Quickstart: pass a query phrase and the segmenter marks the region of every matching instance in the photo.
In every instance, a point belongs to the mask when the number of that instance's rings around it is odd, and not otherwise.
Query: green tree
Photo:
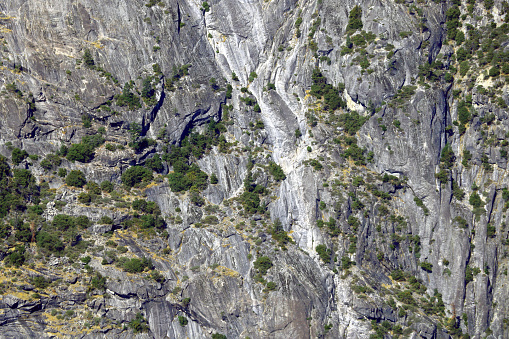
[[[279,181],[286,179],[286,175],[284,174],[283,169],[279,165],[272,161],[269,164],[269,172],[274,178],[274,180]]]
[[[63,243],[56,234],[52,234],[44,231],[40,231],[37,235],[36,237],[36,241],[38,246],[47,250],[53,253],[58,253],[64,250],[65,246]]]
[[[84,173],[79,170],[72,170],[67,176],[65,180],[67,185],[81,188],[82,187],[86,184],[86,179]]]
[[[322,244],[318,245],[317,245],[315,249],[321,259],[324,263],[328,263],[331,261],[332,251],[329,249],[328,249],[326,245]]]
[[[70,161],[78,161],[83,163],[88,162],[93,159],[93,147],[92,147],[88,144],[78,143],[80,144],[72,144],[68,151],[66,158]]]
[[[350,12],[349,15],[349,19],[347,27],[347,31],[355,31],[363,28],[363,25],[361,17],[362,17],[362,10],[360,6],[356,5]]]
[[[102,181],[100,185],[101,190],[105,192],[110,193],[113,191],[114,187],[113,183],[112,183],[109,181]]]
[[[474,208],[478,208],[483,206],[484,203],[483,202],[480,197],[477,193],[478,192],[474,192],[470,195],[469,202]]]
[[[152,171],[144,167],[140,166],[133,166],[129,168],[122,174],[121,179],[122,183],[128,187],[132,187],[138,183],[152,181],[153,177]]]
[[[89,49],[85,49],[84,52],[83,57],[83,61],[85,65],[89,68],[92,68],[95,64],[94,60]]]
[[[27,158],[29,154],[24,150],[18,149],[20,148],[14,148],[12,151],[12,162],[16,165],[20,164],[23,160]]]
[[[254,268],[258,270],[262,275],[265,275],[267,272],[273,265],[272,261],[266,256],[260,256],[262,257],[258,257],[256,261],[254,263]]]
[[[131,321],[130,321],[128,326],[132,329],[135,334],[148,331],[149,327],[146,320],[142,315],[141,313],[137,313],[135,317],[136,318]]]
[[[210,183],[212,184],[216,184],[218,183],[218,179],[215,173],[212,173],[210,177]]]

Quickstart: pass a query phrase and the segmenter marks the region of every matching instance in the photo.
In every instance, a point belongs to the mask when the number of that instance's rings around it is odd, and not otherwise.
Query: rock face
[[[166,1],[119,0],[109,3],[87,0],[12,0],[0,3],[0,90],[0,150],[12,169],[30,169],[41,190],[39,201],[29,198],[23,208],[12,205],[3,222],[7,228],[0,252],[5,264],[1,276],[0,337],[161,338],[209,338],[222,333],[228,338],[393,338],[509,337],[507,266],[508,234],[506,224],[507,192],[507,77],[509,68],[506,14],[509,8],[506,1],[432,1],[262,0]],[[179,165],[170,152],[203,142],[195,133],[217,139],[186,157],[210,177],[205,187],[177,190],[171,180]],[[58,234],[66,250],[49,250],[39,236],[57,226],[59,215],[86,216],[92,223],[68,235],[68,226]],[[113,191],[74,187],[64,177],[73,170],[83,171],[88,182],[113,182]],[[82,162],[60,149],[99,136],[104,138]],[[130,189],[123,174],[137,164],[160,173]],[[160,207],[159,227],[145,226],[150,213],[134,205],[145,198]],[[13,264],[14,247],[25,241],[23,267]],[[22,241],[23,222],[30,226],[29,237]],[[17,148],[31,154],[16,162]],[[149,166],[162,156],[161,168]],[[199,176],[192,176],[189,184],[198,184]],[[35,205],[45,210],[35,216]]]

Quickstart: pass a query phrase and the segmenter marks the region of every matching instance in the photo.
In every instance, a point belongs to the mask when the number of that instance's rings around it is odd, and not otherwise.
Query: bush
[[[282,169],[279,165],[272,161],[269,164],[269,173],[273,176],[274,180],[279,181],[284,180],[286,179],[286,175],[284,173]]]
[[[327,110],[334,111],[340,108],[346,108],[346,103],[340,98],[339,94],[343,92],[344,88],[344,84],[339,84],[339,88],[334,88],[332,85],[328,84],[326,78],[322,74],[318,68],[313,69],[312,79],[313,83],[311,87],[311,94],[316,97],[319,98],[323,97],[325,102],[324,109]]]
[[[36,276],[32,278],[31,279],[31,283],[38,289],[42,289],[42,290],[46,288],[50,285],[51,280],[47,279],[49,280],[46,279],[42,276]]]
[[[139,273],[143,272],[146,268],[150,269],[154,268],[151,260],[150,259],[142,258],[143,259],[133,258],[132,259],[122,258],[125,260],[119,261],[121,266],[124,271],[131,273]]]
[[[339,117],[339,121],[340,125],[344,128],[345,132],[351,135],[355,135],[357,132],[363,125],[367,120],[369,118],[361,116],[359,113],[355,112],[357,111],[351,111],[353,112],[348,112],[343,114]]]
[[[159,155],[157,154],[151,158],[146,161],[145,166],[154,171],[160,173],[158,172],[162,172],[164,168],[163,163]]]
[[[107,216],[102,216],[98,222],[98,224],[111,225],[113,224],[113,219]]]
[[[421,262],[420,265],[421,268],[427,272],[430,273],[432,272],[432,269],[433,265],[431,263],[427,262]]]
[[[478,192],[473,192],[470,197],[469,199],[469,203],[475,208],[478,208],[483,206],[484,204],[480,197],[477,193]]]
[[[102,181],[100,185],[101,190],[105,192],[110,193],[113,191],[114,187],[113,183],[112,183],[109,181]]]
[[[89,114],[82,114],[81,118],[83,125],[84,128],[90,128],[92,126],[91,123],[91,118]]]
[[[105,290],[107,278],[102,276],[100,273],[98,273],[91,279],[90,284],[90,289],[93,290],[95,289],[100,290]]]
[[[363,28],[363,24],[361,19],[362,15],[362,10],[360,6],[356,5],[350,12],[349,15],[349,19],[347,27],[347,31],[355,31]]]
[[[215,225],[219,223],[219,219],[215,216],[214,215],[210,215],[205,217],[200,221],[204,224],[208,224]]]
[[[152,181],[153,177],[152,171],[146,168],[139,166],[132,166],[123,173],[121,177],[122,182],[128,187],[132,187],[138,183]]]
[[[68,186],[72,186],[82,188],[86,183],[86,179],[84,173],[79,170],[72,170],[67,176],[65,180],[65,181]]]
[[[14,148],[12,151],[12,162],[16,165],[20,164],[22,161],[28,157],[28,153],[24,150],[22,150],[18,148]]]
[[[254,263],[254,268],[258,270],[262,275],[265,275],[267,272],[273,265],[272,261],[266,256],[260,256],[262,257],[258,257],[256,261]]]
[[[210,177],[210,183],[212,184],[216,184],[218,183],[218,179],[215,173],[212,173]]]
[[[62,161],[60,157],[54,154],[48,154],[41,162],[40,164],[42,168],[46,170],[50,170],[59,166],[61,166],[60,165]]]
[[[25,247],[20,245],[19,245],[15,247],[15,248],[4,260],[6,266],[12,266],[19,267],[23,265],[25,261]]]
[[[70,161],[78,161],[84,163],[89,162],[93,157],[93,149],[90,145],[81,143],[77,144],[72,144],[68,151],[66,158]]]
[[[492,77],[496,77],[500,75],[500,71],[498,67],[494,66],[496,67],[492,67],[489,71],[489,76]]]
[[[227,337],[226,336],[222,334],[215,333],[213,334],[212,335],[212,339],[227,339]]]
[[[178,319],[180,326],[184,327],[185,326],[188,324],[188,319],[186,317],[182,316],[178,316]]]
[[[276,290],[277,286],[277,284],[271,281],[272,282],[268,282],[266,286],[266,288],[268,291],[272,291]]]
[[[150,228],[154,227],[158,229],[163,229],[166,225],[163,219],[159,216],[147,215],[143,215],[141,218],[142,222],[141,227],[144,228]]]
[[[328,263],[330,262],[332,254],[332,250],[328,249],[326,245],[322,244],[321,244],[317,246],[316,247],[315,249],[322,261],[327,264]]]
[[[134,83],[132,80],[131,82],[125,83],[122,94],[117,97],[117,101],[116,103],[117,105],[122,107],[126,106],[131,110],[138,109],[136,108],[141,108],[141,105],[140,98],[132,92],[131,91],[134,87]]]
[[[78,201],[83,204],[87,204],[87,205],[91,203],[92,199],[92,198],[91,194],[85,193],[83,192],[78,195]]]
[[[148,331],[149,327],[146,320],[142,315],[141,313],[137,313],[135,319],[129,322],[128,326],[132,329],[135,334]]]
[[[89,227],[90,225],[90,221],[88,217],[83,215],[75,218],[74,219],[74,224],[79,227],[83,229]]]
[[[36,237],[36,241],[38,246],[47,250],[53,253],[57,253],[63,251],[65,247],[65,246],[58,236],[44,231],[42,231],[38,233]]]
[[[392,270],[391,275],[392,279],[396,281],[406,281],[404,273],[401,269],[397,269],[393,271]]]
[[[82,262],[82,263],[86,265],[90,263],[91,259],[91,257],[90,256],[86,256],[80,259]]]
[[[94,60],[89,49],[85,49],[84,52],[83,57],[83,61],[86,67],[87,66],[88,68],[92,68],[95,64]]]
[[[58,176],[63,178],[66,177],[67,173],[67,169],[63,168],[59,168],[58,172]]]

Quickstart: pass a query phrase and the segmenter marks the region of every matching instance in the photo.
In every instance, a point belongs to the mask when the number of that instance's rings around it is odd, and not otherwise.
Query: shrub
[[[315,249],[322,261],[327,264],[328,263],[330,262],[332,254],[332,250],[328,249],[326,245],[322,244],[321,244],[317,246],[316,247]]]
[[[453,220],[457,223],[460,228],[466,229],[468,227],[468,223],[464,218],[460,216],[456,216]]]
[[[5,257],[4,261],[7,267],[8,266],[12,266],[19,267],[23,265],[25,261],[25,247],[20,245],[17,245],[14,250],[9,255]]]
[[[79,187],[79,188],[83,187],[86,183],[86,179],[84,173],[79,170],[72,170],[67,176],[65,180],[66,184],[69,186]]]
[[[454,166],[455,156],[455,155],[450,144],[448,142],[444,147],[441,152],[441,156],[440,160],[441,164],[441,167],[446,169],[450,169]]]
[[[348,270],[351,266],[355,264],[355,262],[351,260],[350,259],[349,257],[345,256],[344,255],[341,259],[341,268],[345,270]]]
[[[91,194],[83,192],[78,195],[78,201],[83,204],[87,204],[87,205],[91,203],[92,199],[92,198]]]
[[[272,291],[276,290],[277,286],[277,284],[271,281],[272,282],[268,282],[266,286],[266,288],[268,291]]]
[[[159,216],[147,215],[143,215],[141,218],[142,222],[141,227],[144,228],[150,228],[154,227],[159,229],[163,229],[166,225],[163,219]]]
[[[141,108],[141,105],[140,98],[132,92],[131,91],[134,87],[134,83],[132,80],[131,82],[125,83],[122,94],[117,97],[117,101],[116,103],[117,105],[122,107],[126,106],[131,110],[138,109],[136,108]]]
[[[214,215],[210,215],[205,217],[200,221],[205,224],[210,224],[215,225],[219,223],[219,219],[215,216]]]
[[[273,176],[274,180],[279,181],[286,179],[286,175],[284,173],[282,169],[279,165],[272,161],[269,164],[269,173]]]
[[[94,60],[89,49],[85,49],[84,52],[83,57],[83,61],[86,67],[87,66],[88,68],[92,68],[95,64]]]
[[[257,78],[257,73],[254,71],[252,71],[252,73],[251,71],[248,79],[250,83],[251,82],[254,81],[255,78]]]
[[[28,153],[24,150],[22,150],[18,148],[14,148],[12,151],[12,162],[16,165],[20,164],[22,161],[28,157]]]
[[[67,175],[67,169],[63,168],[59,168],[58,172],[58,176],[63,178],[64,177]]]
[[[110,193],[113,191],[114,187],[113,183],[112,183],[109,181],[102,181],[100,185],[101,190],[105,192]]]
[[[59,166],[61,166],[60,165],[62,161],[60,157],[54,154],[48,154],[41,162],[40,164],[42,168],[43,168],[46,170],[50,170]]]
[[[256,261],[254,263],[254,268],[258,270],[262,275],[265,275],[267,272],[273,265],[272,261],[266,256],[260,256],[262,257],[258,257]]]
[[[188,324],[188,319],[186,317],[182,316],[178,316],[178,319],[180,326],[184,327],[185,326]]]
[[[63,251],[65,247],[65,246],[62,242],[57,235],[48,233],[49,232],[41,231],[37,234],[36,239],[36,241],[38,246],[47,250],[53,253],[57,253]]]
[[[80,259],[82,262],[83,263],[86,265],[90,263],[91,259],[91,257],[90,256],[86,256]]]
[[[113,219],[107,216],[102,216],[98,222],[99,224],[112,225],[113,223]]]
[[[344,113],[339,117],[339,122],[342,127],[344,128],[345,132],[351,135],[355,135],[357,132],[363,125],[367,120],[367,117],[364,117],[355,111]]]
[[[432,272],[432,269],[433,265],[431,263],[427,262],[421,262],[420,265],[421,268],[427,272],[430,273]]]
[[[122,182],[128,187],[132,187],[138,183],[142,182],[146,182],[152,180],[153,176],[152,172],[148,169],[141,166],[132,166],[123,173],[121,177]]]
[[[492,77],[496,77],[500,75],[500,71],[498,67],[494,66],[496,67],[492,67],[489,71],[489,76]]]
[[[160,173],[158,172],[162,172],[164,168],[163,163],[159,155],[157,154],[151,158],[146,161],[145,166],[154,171]]]
[[[218,183],[218,179],[215,173],[212,173],[210,177],[210,183],[212,184],[216,184]]]
[[[137,313],[135,319],[129,322],[128,326],[132,329],[135,334],[148,331],[149,327],[146,320],[142,315],[141,313]]]
[[[87,181],[86,187],[85,187],[90,194],[95,195],[100,195],[101,193],[101,189],[99,185],[96,182],[90,181],[88,183]]]
[[[82,114],[81,118],[83,125],[84,128],[90,128],[92,126],[91,123],[91,118],[89,114]]]
[[[31,283],[38,289],[43,289],[47,288],[50,284],[51,281],[46,279],[42,276],[36,276],[32,278],[31,279]]]
[[[347,27],[347,31],[355,31],[363,28],[363,24],[361,19],[362,15],[362,10],[360,6],[356,5],[350,12],[349,15],[349,19]]]
[[[339,94],[343,92],[344,88],[344,84],[339,84],[338,88],[334,88],[331,84],[327,84],[327,80],[322,74],[318,68],[313,69],[312,79],[311,94],[318,98],[324,98],[325,103],[324,108],[326,110],[334,111],[340,108],[346,108],[346,103],[340,98]]]
[[[274,222],[272,226],[271,228],[270,226],[270,231],[272,238],[278,242],[280,246],[284,246],[288,243],[292,243],[292,239],[289,237],[287,232],[285,231],[281,222],[278,217]]]
[[[59,215],[55,215],[52,222],[52,226],[53,226],[57,229],[63,231],[65,231],[75,226],[75,221],[73,217],[68,215],[62,214],[57,214]]]
[[[123,270],[130,273],[139,273],[143,272],[146,268],[150,269],[154,268],[151,260],[150,259],[142,258],[143,259],[134,258],[130,259],[124,258],[124,260],[120,262],[120,264]]]
[[[406,281],[404,273],[401,269],[397,269],[393,271],[392,270],[391,275],[392,279],[396,281]]]
[[[74,224],[79,227],[84,229],[90,226],[90,222],[89,217],[81,215],[83,216],[78,216],[75,218],[74,219]]]
[[[474,208],[478,208],[483,206],[484,204],[481,199],[477,192],[474,192],[470,195],[469,202]]]
[[[70,161],[88,162],[93,158],[93,149],[91,146],[87,144],[80,143],[78,144],[72,144],[68,151],[66,158]]]

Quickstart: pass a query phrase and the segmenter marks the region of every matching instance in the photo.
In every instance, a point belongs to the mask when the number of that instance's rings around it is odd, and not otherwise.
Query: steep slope
[[[87,337],[222,338],[393,337],[430,338],[507,336],[507,228],[507,76],[509,72],[507,1],[428,2],[319,0],[315,1],[155,1],[119,0],[107,4],[89,0],[72,1],[16,0],[0,4],[1,82],[0,111],[0,173],[2,256],[0,315],[3,337]]]

